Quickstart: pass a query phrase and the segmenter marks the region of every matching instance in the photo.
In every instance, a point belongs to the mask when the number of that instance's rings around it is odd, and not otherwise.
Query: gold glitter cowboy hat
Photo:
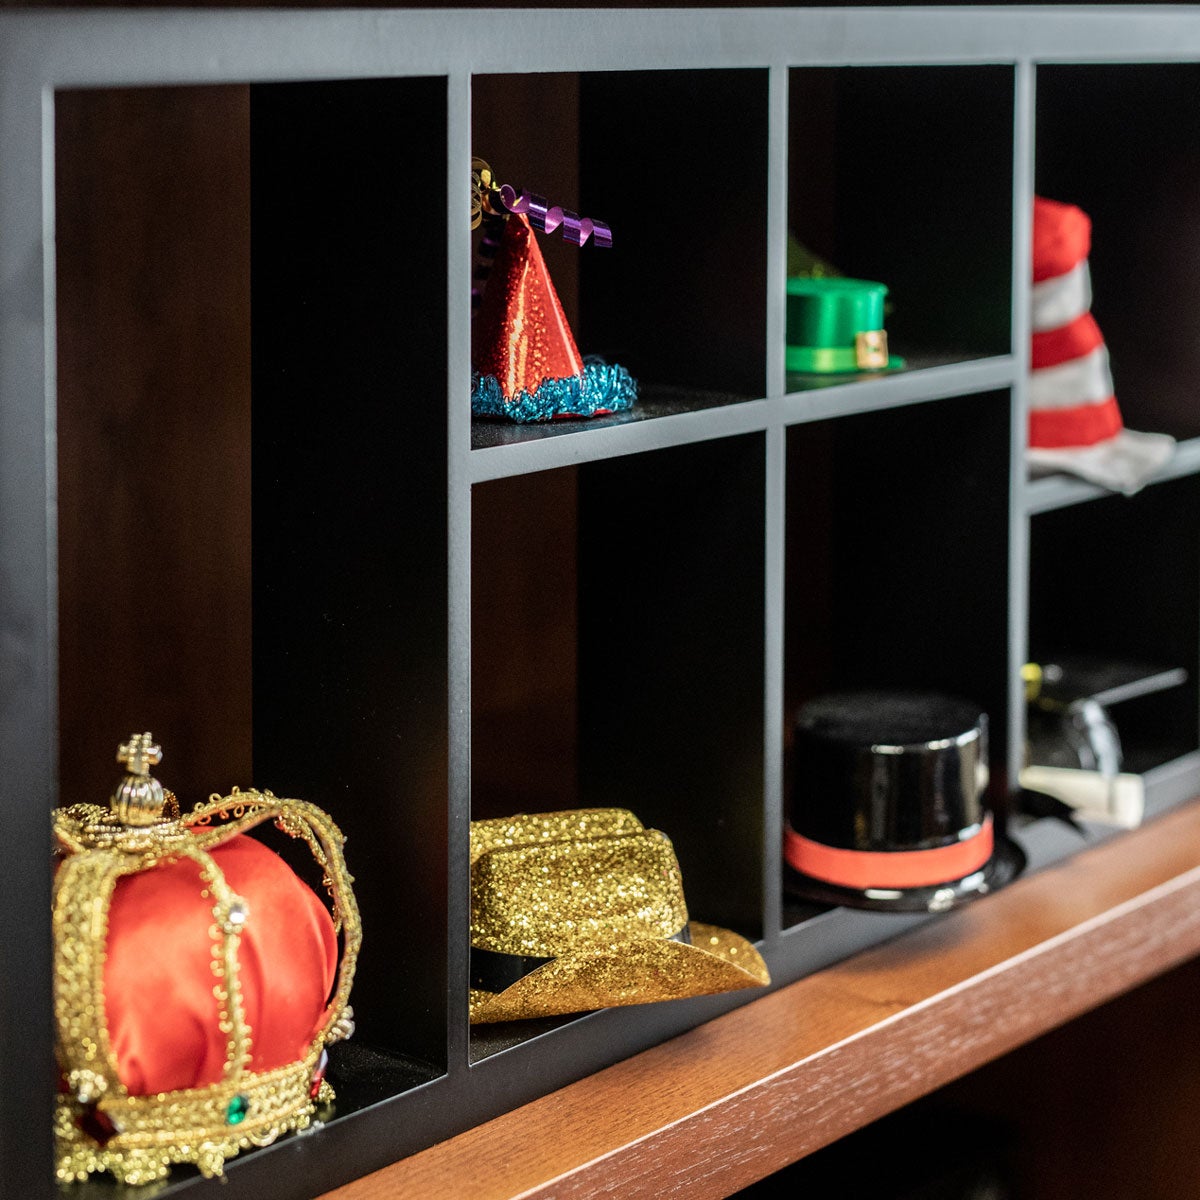
[[[752,943],[730,931],[688,920],[679,866],[669,839],[659,831],[645,829],[632,812],[597,808],[473,822],[471,826],[472,912],[470,1022],[486,1023],[565,1014],[605,1007],[674,999],[764,985],[770,982],[766,965]]]

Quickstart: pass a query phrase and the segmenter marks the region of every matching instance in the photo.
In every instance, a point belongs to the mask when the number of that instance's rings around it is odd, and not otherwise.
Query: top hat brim
[[[1173,456],[1176,443],[1170,435],[1123,429],[1112,438],[1089,446],[1057,448],[1029,447],[1027,453],[1029,466],[1035,474],[1066,472],[1115,491],[1130,495],[1141,489]]]
[[[734,932],[698,922],[688,923],[691,943],[655,938],[629,940],[615,948],[574,952],[552,959],[499,993],[470,990],[470,1022],[478,1024],[563,1015],[608,1007],[678,999],[769,984],[769,970],[754,945]]]
[[[849,907],[880,912],[916,913],[950,911],[993,892],[1013,881],[1025,869],[1027,859],[1017,842],[997,831],[992,855],[981,868],[959,879],[917,887],[897,888],[853,888],[836,885],[802,873],[784,862],[784,884],[789,892],[806,900],[838,907]]]

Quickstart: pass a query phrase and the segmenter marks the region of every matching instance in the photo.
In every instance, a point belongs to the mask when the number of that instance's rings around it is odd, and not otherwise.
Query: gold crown
[[[58,1178],[66,1183],[106,1169],[124,1183],[141,1184],[164,1177],[173,1163],[194,1163],[204,1175],[221,1175],[225,1160],[247,1147],[267,1145],[286,1132],[307,1128],[318,1105],[334,1098],[324,1074],[326,1046],[354,1032],[348,999],[361,939],[360,920],[342,850],[344,838],[335,823],[317,806],[254,789],[218,796],[182,815],[173,795],[147,773],[162,755],[147,733],[133,736],[117,753],[128,770],[107,807],[83,803],[54,811],[54,832],[63,857],[55,876],[53,910],[55,945],[54,997],[58,1055],[67,1090],[58,1097],[55,1121]],[[147,1095],[131,1094],[121,1081],[109,1033],[104,988],[110,905],[119,880],[183,858],[198,864],[204,897],[212,902],[212,963],[199,967],[212,973],[219,1032],[226,1040],[222,1077],[211,1085]],[[211,851],[269,819],[287,835],[303,840],[323,873],[342,950],[336,983],[315,1035],[296,1060],[269,1070],[251,1071],[251,1037],[239,975],[239,943],[248,918],[247,903],[232,890]]]

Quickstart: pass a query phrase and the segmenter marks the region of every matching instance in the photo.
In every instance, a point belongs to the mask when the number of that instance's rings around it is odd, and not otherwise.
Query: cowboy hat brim
[[[594,952],[578,951],[550,960],[498,994],[474,989],[470,992],[470,1020],[473,1025],[568,1014],[608,1007],[676,999],[767,985],[770,981],[766,964],[751,942],[728,930],[698,922],[688,923],[691,944],[667,939],[633,939],[616,948]]]

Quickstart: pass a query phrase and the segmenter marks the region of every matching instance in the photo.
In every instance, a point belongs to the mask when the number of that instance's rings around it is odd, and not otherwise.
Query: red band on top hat
[[[985,818],[978,832],[967,839],[942,847],[909,851],[863,851],[831,847],[804,837],[789,828],[785,830],[785,860],[796,870],[812,878],[837,886],[861,890],[923,887],[949,883],[962,878],[982,868],[992,856],[994,843],[991,814]]]
[[[1054,449],[1089,446],[1115,437],[1124,427],[1115,396],[1096,404],[1091,403],[1067,408],[1047,409],[1031,411],[1029,415],[1029,444],[1031,448]]]
[[[228,1035],[220,1030],[212,969],[213,900],[204,896],[199,864],[184,857],[118,880],[109,909],[104,985],[107,1025],[120,1080],[132,1095],[145,1095],[218,1083],[223,1077]],[[251,1030],[252,1071],[275,1069],[300,1058],[324,1019],[337,968],[337,938],[331,917],[314,893],[273,850],[247,836],[238,836],[209,852],[233,890],[246,901],[249,915],[239,941],[239,977],[245,1014]]]
[[[1031,366],[1034,370],[1057,366],[1084,357],[1105,343],[1097,322],[1090,312],[1086,312],[1067,324],[1055,329],[1033,333]]]
[[[488,279],[481,305],[474,322],[474,365],[479,374],[495,376],[505,400],[510,402],[523,391],[532,394],[545,379],[565,379],[583,374],[583,362],[532,229],[524,215],[512,215],[507,218],[504,234]]]
[[[1091,240],[1091,220],[1079,207],[1035,196],[1033,219],[1033,279],[1035,283],[1067,273],[1088,257]]]

